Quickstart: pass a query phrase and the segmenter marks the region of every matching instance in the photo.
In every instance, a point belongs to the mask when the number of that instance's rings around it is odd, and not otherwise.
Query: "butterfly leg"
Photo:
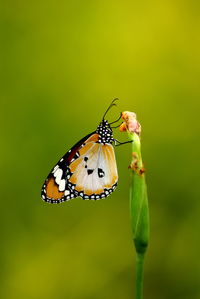
[[[131,143],[134,141],[132,140],[124,142],[121,142],[116,139],[114,139],[115,146],[119,146],[127,143]],[[117,145],[117,143],[118,143],[118,144]]]

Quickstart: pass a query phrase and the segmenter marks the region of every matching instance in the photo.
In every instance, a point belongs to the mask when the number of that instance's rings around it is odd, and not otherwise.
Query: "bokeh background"
[[[192,0],[146,1],[108,1],[104,0],[46,1],[11,1],[1,1],[1,92],[1,196],[0,297],[4,299],[112,299],[134,299],[135,255],[131,238],[129,215],[129,179],[130,144],[115,148],[119,173],[119,187],[109,198],[96,202],[83,201],[79,198],[60,205],[48,205],[40,199],[41,186],[50,169],[73,144],[96,128],[112,98],[119,97],[118,107],[113,109],[108,116],[109,121],[116,119],[121,111],[128,110],[136,112],[142,125],[142,150],[147,173],[151,226],[151,238],[145,266],[144,298],[152,299],[161,298],[200,299],[200,242],[199,159],[200,145],[199,136],[200,86],[199,82],[200,68],[199,1]],[[125,141],[128,136],[115,130],[115,138]]]

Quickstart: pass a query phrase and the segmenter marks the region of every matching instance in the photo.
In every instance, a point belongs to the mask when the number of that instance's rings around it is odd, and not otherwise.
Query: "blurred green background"
[[[163,298],[200,299],[200,240],[199,161],[200,143],[199,136],[200,86],[199,82],[200,68],[199,1],[192,0],[156,1],[46,1],[1,1],[1,127],[2,134],[1,159],[1,243],[0,250],[1,262],[0,266],[1,284],[0,297],[4,299],[112,299],[134,299],[135,255],[131,238],[129,215],[129,179],[130,144],[116,148],[119,176],[119,187],[109,198],[96,202],[77,199],[56,206],[44,203],[40,198],[41,185],[51,168],[73,144],[96,128],[105,110],[112,99],[119,96],[118,107],[108,114],[109,121],[116,119],[121,111],[128,110],[136,112],[142,125],[142,147],[147,176],[151,223],[151,237],[149,249],[146,257],[144,294],[147,299]],[[115,130],[115,138],[125,141],[127,136]]]

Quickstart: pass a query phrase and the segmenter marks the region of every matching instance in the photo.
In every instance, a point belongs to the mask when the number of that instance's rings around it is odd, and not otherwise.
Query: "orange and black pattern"
[[[78,197],[85,199],[91,199],[95,200],[107,197],[117,188],[118,176],[114,150],[112,144],[114,140],[112,129],[107,121],[103,119],[96,131],[88,135],[82,139],[74,146],[62,157],[51,171],[43,185],[41,195],[43,200],[49,203],[59,203]]]

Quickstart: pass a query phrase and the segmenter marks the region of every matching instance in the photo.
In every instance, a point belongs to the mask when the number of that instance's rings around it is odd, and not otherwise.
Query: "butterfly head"
[[[104,114],[101,122],[97,128],[96,133],[99,134],[99,138],[98,143],[107,144],[112,144],[114,140],[113,135],[112,127],[110,125],[116,122],[117,121],[111,122],[113,123],[108,123],[108,121],[104,119],[109,110],[114,106],[116,106],[116,103],[114,103],[118,100],[117,98],[113,100],[107,109]],[[117,122],[119,120],[118,118]],[[121,114],[120,117],[121,119]]]
[[[108,143],[112,144],[113,140],[114,141],[112,129],[109,124],[107,120],[103,119],[102,121],[97,128],[96,133],[99,134],[99,138],[98,142],[104,144],[110,144]]]

